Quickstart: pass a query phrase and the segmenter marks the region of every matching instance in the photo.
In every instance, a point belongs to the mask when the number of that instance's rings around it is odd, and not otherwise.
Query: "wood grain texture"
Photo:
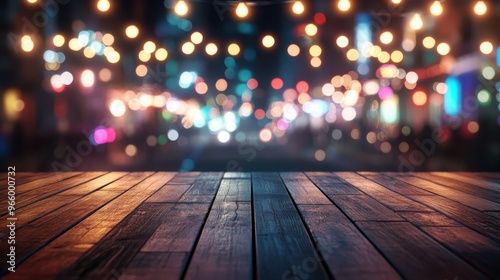
[[[416,200],[429,206],[451,218],[462,223],[463,224],[495,240],[500,242],[500,221],[493,217],[475,209],[468,207],[449,199],[438,196],[411,196]]]
[[[440,243],[473,265],[484,273],[489,277],[493,279],[500,275],[500,245],[492,240],[466,227],[422,227],[423,230]]]
[[[364,233],[379,249],[402,275],[407,279],[455,279],[459,278],[468,279],[487,279],[483,275],[456,256],[451,253],[424,233],[409,223],[405,222],[358,222],[357,224]]]
[[[16,273],[6,273],[6,263],[0,265],[2,278],[11,279],[235,279],[467,279],[499,278],[500,210],[495,210],[499,173],[384,173],[370,172],[348,173],[315,172],[297,173],[151,172],[74,172],[70,173],[17,173],[22,191],[18,196],[16,243]],[[7,228],[0,228],[1,241],[7,240]],[[7,242],[0,242],[0,251],[7,251]],[[8,201],[2,196],[0,207]]]
[[[156,191],[173,177],[175,173],[158,172],[151,176],[143,175],[146,179],[135,185],[131,185],[129,190],[117,198],[105,205],[85,219],[42,248],[32,256],[22,263],[19,271],[7,275],[7,278],[14,279],[27,279],[35,277],[50,278],[55,278],[57,274],[66,269],[103,237],[150,195]],[[44,267],[43,271],[37,268]]]
[[[366,195],[351,195],[335,196],[329,195],[336,205],[344,211],[348,217],[354,221],[404,221],[404,219],[397,214],[386,207],[380,203],[376,200]]]
[[[381,173],[359,172],[359,174],[393,191],[403,195],[435,195],[435,194],[414,186],[408,183],[404,182],[404,180],[399,180],[388,175]]]
[[[397,177],[401,179],[401,180],[428,191],[455,201],[467,206],[483,211],[489,210],[492,211],[500,211],[500,204],[481,198],[453,189],[431,182],[417,177],[411,176],[405,177]]]
[[[304,270],[303,265],[308,265],[308,261],[318,259],[318,255],[314,247],[297,211],[284,187],[277,173],[254,173],[252,174],[253,192],[253,200],[256,246],[256,277],[260,279],[293,279],[293,277],[300,277],[296,274],[313,279],[327,279],[328,276],[321,264],[316,265],[313,269]]]
[[[252,225],[251,196],[251,181],[247,179],[223,179],[219,188],[217,194],[189,265],[185,279],[199,279],[203,278],[214,279],[252,279],[253,270],[252,272]]]
[[[414,173],[414,176],[451,188],[466,193],[498,203],[500,202],[500,193],[492,190],[479,187],[457,180],[432,174],[419,172],[420,173]]]
[[[338,208],[333,205],[299,205],[298,208],[318,246],[322,258],[328,267],[332,274],[337,279],[399,279],[399,275],[386,260],[355,226]],[[319,260],[314,260],[317,264]]]
[[[331,204],[331,201],[310,181],[308,177],[301,173],[286,173],[279,173],[282,179],[293,199],[296,204],[323,204],[327,205]]]
[[[365,193],[378,201],[394,211],[410,211],[429,212],[433,210],[426,206],[412,200],[366,178],[357,174],[350,172],[339,172],[335,174],[344,180]]]

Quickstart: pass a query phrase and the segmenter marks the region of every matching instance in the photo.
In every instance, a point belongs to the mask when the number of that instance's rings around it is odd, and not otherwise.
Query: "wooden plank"
[[[227,179],[234,178],[243,178],[250,179],[251,177],[251,173],[243,172],[225,172],[223,178]]]
[[[123,271],[139,251],[142,246],[161,223],[162,219],[166,216],[174,204],[156,203],[143,203],[136,209],[100,241],[96,244],[67,269],[58,275],[58,278],[65,279],[78,279],[83,277],[87,278],[110,279],[113,275],[112,271]]]
[[[148,239],[140,249],[141,252],[179,252],[190,253],[195,243],[207,216],[210,208],[210,204],[204,203],[192,203],[188,204],[184,203],[171,204],[174,206],[173,207],[169,214],[163,218],[162,223]]]
[[[358,173],[373,181],[395,192],[399,193],[403,195],[435,195],[435,194],[419,188],[405,182],[384,174],[380,173],[373,175],[373,173],[367,172],[360,172]]]
[[[252,279],[252,219],[250,199],[251,193],[251,181],[243,179],[224,179],[222,182],[215,199],[188,267],[186,274],[185,279]],[[235,189],[238,193],[233,193]]]
[[[411,176],[402,178],[398,177],[395,177],[401,180],[409,183],[413,185],[426,190],[434,193],[440,196],[448,198],[455,201],[479,210],[484,211],[488,210],[493,211],[500,211],[500,204],[468,194],[463,192],[446,187],[417,177]]]
[[[500,219],[500,212],[495,212],[485,211],[487,212],[483,212],[498,219]]]
[[[451,253],[414,226],[407,222],[358,222],[357,225],[364,233],[379,249],[388,259],[395,268],[407,279],[485,279],[485,277],[473,268],[456,256]]]
[[[123,177],[129,173],[127,172],[112,172],[86,183],[77,186],[74,188],[70,188],[58,194],[61,195],[84,195],[99,189],[104,188],[109,184]],[[110,189],[118,191],[124,189],[121,185],[114,184],[107,189],[102,190],[110,190]],[[123,181],[123,184],[127,185],[127,181]],[[134,179],[130,178],[132,180]]]
[[[65,232],[60,236],[42,248],[27,260],[20,264],[19,270],[14,275],[23,279],[36,278],[55,278],[57,274],[66,269],[87,251],[140,204],[167,182],[174,177],[175,173],[160,172],[152,175],[134,186],[117,198],[105,205],[88,217]],[[5,278],[10,278],[14,274],[10,274]],[[39,267],[45,268],[40,271]]]
[[[173,179],[169,181],[169,184],[193,184],[197,179],[200,174],[199,172],[181,172],[183,173],[178,173]]]
[[[20,195],[17,203],[19,208],[30,204],[47,198],[53,195],[61,193],[68,195],[82,195],[101,187],[125,175],[127,173],[115,173],[113,172],[100,176],[96,179],[90,180],[86,180],[92,175],[87,173],[63,181],[32,190],[22,195]],[[82,191],[72,191],[70,190],[76,187],[81,187]]]
[[[34,189],[44,187],[51,184],[66,180],[67,179],[78,175],[82,173],[80,172],[58,172],[60,173],[56,173],[56,175],[43,178],[35,180],[25,184],[20,185],[16,187],[16,191],[17,195],[19,195]]]
[[[362,191],[394,211],[409,211],[432,212],[432,209],[425,206],[391,190],[364,177],[354,173],[343,172],[339,172],[334,174],[338,176],[355,187]]]
[[[18,219],[16,225],[16,229],[18,230],[33,221],[57,210],[62,207],[67,206],[68,204],[81,198],[81,195],[57,195],[43,197],[39,200],[28,207],[21,207],[15,211]],[[105,172],[88,172],[68,179],[63,181],[64,185],[68,182],[68,189],[74,184],[78,184],[78,180],[82,180],[82,183],[86,182],[92,182],[92,179],[101,175]],[[106,179],[108,180],[103,180],[100,178],[96,179],[100,185],[109,183],[113,180],[113,176]],[[2,229],[0,232],[0,237],[4,236],[8,233],[8,229]],[[46,187],[49,191],[53,191],[52,185],[57,187],[57,184],[52,184]],[[37,191],[44,190],[45,188],[32,190]],[[31,193],[32,192],[28,192],[24,195]],[[128,180],[126,183],[130,183]],[[26,201],[25,199],[20,201]]]
[[[50,173],[42,172],[16,172],[14,177],[16,182],[16,186],[17,186],[33,181],[51,176],[51,174]],[[3,173],[5,178],[1,179],[0,180],[0,191],[3,190],[7,189],[8,185],[7,173]]]
[[[206,181],[201,178],[205,174],[202,174],[182,197],[163,220],[161,224],[143,246],[140,251],[125,270],[123,276],[126,278],[149,278],[154,279],[156,275],[163,275],[162,272],[168,271],[172,278],[178,279],[182,276],[188,261],[190,258],[198,237],[209,211],[212,202],[218,189],[222,175],[211,176],[206,179],[219,178],[219,181]],[[169,260],[158,267],[147,266],[139,268],[139,264],[144,263],[152,254],[163,259]],[[183,203],[180,201],[188,201],[188,203]]]
[[[470,207],[467,207],[462,204],[446,198],[438,196],[412,196],[412,198],[433,208],[451,218],[497,241],[500,241],[500,221],[495,218]]]
[[[497,183],[493,182],[480,178],[474,178],[453,172],[454,173],[446,172],[431,172],[431,174],[462,181],[478,187],[494,191],[500,191],[500,183]]]
[[[498,191],[494,191],[487,189],[482,188],[475,186],[459,181],[448,178],[426,173],[418,172],[420,173],[414,173],[414,176],[448,187],[454,189],[479,197],[498,203],[500,202],[500,188]]]
[[[115,270],[110,279],[139,279],[143,280],[152,279],[180,279],[182,275],[181,273],[188,261],[189,253],[179,252],[139,252],[130,263],[127,268],[122,271]]]
[[[307,172],[305,173],[312,182],[322,190],[325,194],[342,195],[359,194],[363,194],[361,191],[353,187],[337,176],[333,175],[332,173],[326,172]]]
[[[145,201],[148,202],[177,202],[187,190],[191,185],[169,184],[167,184],[164,186],[149,198]]]
[[[286,173],[279,173],[286,187],[290,193],[293,199],[296,204],[323,204],[328,205],[332,202],[302,173]]]
[[[498,277],[500,274],[500,245],[492,240],[466,227],[424,227],[421,229],[450,250],[464,259],[492,279]]]
[[[255,233],[256,277],[260,279],[293,279],[300,274],[302,278],[315,279],[325,279],[329,277],[320,262],[315,268],[307,266],[309,260],[318,259],[318,255],[294,205],[284,187],[277,173],[252,173],[254,219]]]
[[[366,195],[349,195],[337,196],[329,195],[330,199],[332,199],[336,205],[344,211],[348,217],[354,221],[404,221],[404,219],[397,214],[386,207],[380,203],[376,200]]]
[[[404,218],[409,222],[418,227],[427,226],[463,226],[460,223],[438,212],[398,212],[398,214]]]
[[[377,250],[342,212],[338,208],[332,205],[298,205],[299,210],[307,226],[318,246],[322,258],[331,272],[334,278],[339,279],[398,279],[400,276]],[[311,268],[319,263],[314,261],[309,264]]]

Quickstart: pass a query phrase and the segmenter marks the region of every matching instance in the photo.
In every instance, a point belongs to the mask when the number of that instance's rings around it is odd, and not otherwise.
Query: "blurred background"
[[[500,171],[500,47],[500,3],[496,1],[448,0],[444,1],[422,0],[235,1],[209,0],[122,1],[114,0],[6,0],[0,2],[0,118],[0,156],[2,166],[16,165],[18,171],[98,170],[196,170],[243,171],[296,170],[387,170],[394,171],[441,170]]]

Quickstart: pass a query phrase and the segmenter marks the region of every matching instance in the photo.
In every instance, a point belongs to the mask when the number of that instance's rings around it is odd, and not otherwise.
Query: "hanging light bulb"
[[[175,13],[179,16],[184,16],[188,13],[189,9],[185,1],[183,0],[178,0],[174,8]]]
[[[443,12],[443,8],[439,0],[437,0],[433,2],[433,3],[430,7],[430,13],[435,16],[440,16]]]
[[[239,18],[243,18],[247,17],[249,12],[248,8],[245,3],[241,2],[237,5],[236,10],[236,14]]]
[[[421,15],[417,13],[412,17],[412,18],[410,22],[410,27],[414,30],[418,30],[422,29],[423,25],[423,21]]]
[[[303,3],[300,1],[295,1],[292,7],[292,10],[294,14],[299,15],[303,13],[305,9]]]
[[[351,5],[350,1],[348,0],[339,0],[337,5],[339,10],[343,12],[347,12],[350,9]]]
[[[480,16],[484,15],[487,11],[487,7],[484,1],[479,1],[475,4],[474,9],[475,14],[479,15]]]

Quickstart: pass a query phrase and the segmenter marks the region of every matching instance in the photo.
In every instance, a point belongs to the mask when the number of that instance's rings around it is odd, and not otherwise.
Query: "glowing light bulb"
[[[423,25],[423,21],[421,15],[417,13],[412,18],[410,22],[410,27],[414,30],[418,30],[422,29]]]
[[[351,4],[349,0],[339,0],[338,5],[337,3],[338,8],[340,11],[345,12],[349,11],[349,10],[351,6]]]
[[[237,5],[236,10],[236,14],[239,18],[243,18],[247,17],[249,12],[248,8],[245,3],[241,2]]]
[[[303,3],[300,1],[295,1],[295,2],[292,7],[292,10],[294,14],[299,15],[303,13],[305,9]]]
[[[185,1],[183,0],[179,0],[176,4],[174,8],[174,12],[179,16],[185,16],[189,11],[189,9]]]
[[[435,16],[438,16],[442,14],[443,12],[443,8],[439,0],[437,0],[433,2],[433,3],[430,7],[430,13]]]
[[[479,1],[475,4],[474,9],[475,14],[480,16],[484,15],[487,11],[487,7],[484,1]]]

